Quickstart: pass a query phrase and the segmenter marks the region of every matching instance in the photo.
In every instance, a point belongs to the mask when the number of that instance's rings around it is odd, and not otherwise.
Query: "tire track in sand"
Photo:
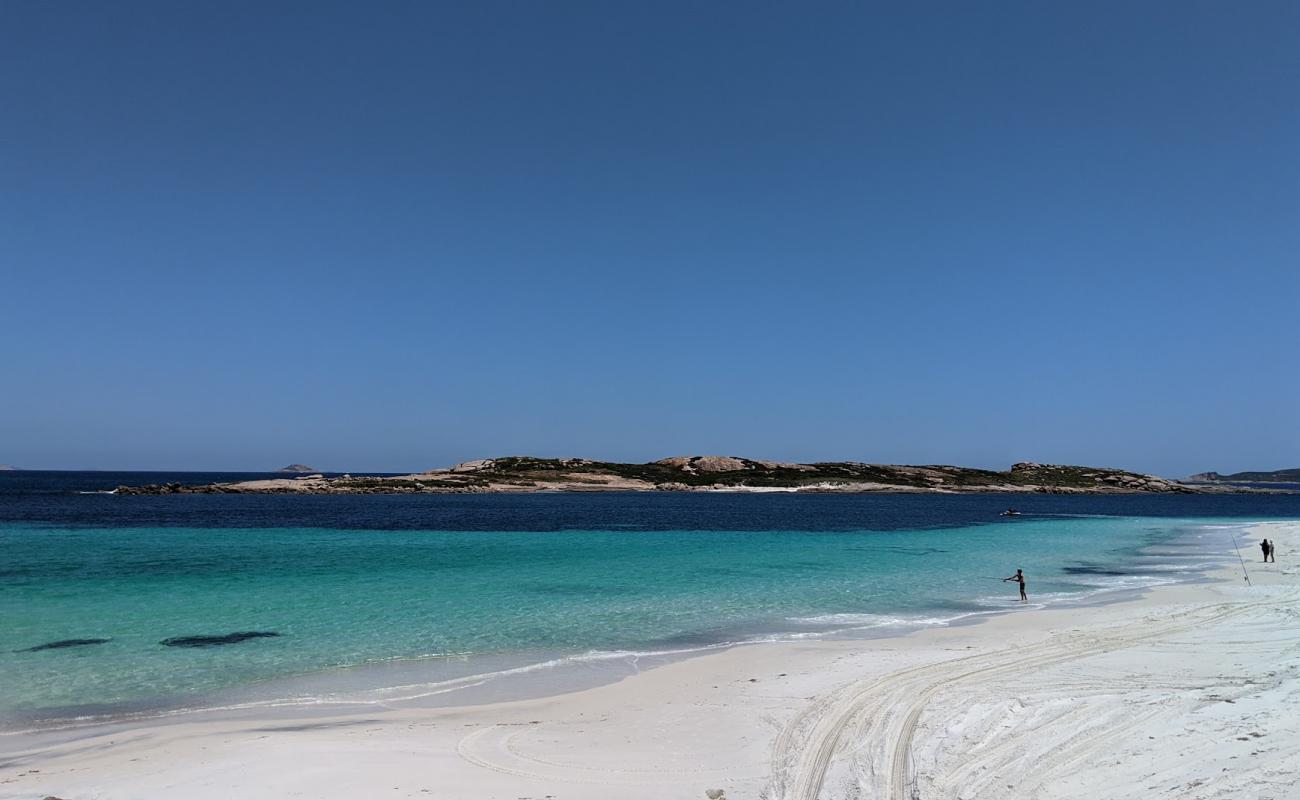
[[[1154,619],[1148,617],[1118,628],[1091,633],[1067,634],[1029,648],[983,653],[905,669],[849,685],[815,701],[786,725],[774,744],[771,776],[762,796],[769,800],[817,800],[821,795],[828,771],[836,755],[849,748],[855,756],[865,755],[864,777],[884,784],[889,800],[916,800],[915,787],[910,775],[912,742],[921,713],[938,692],[963,682],[1049,666],[1137,645],[1244,613],[1263,603],[1222,603],[1174,612]],[[887,765],[885,775],[876,772],[877,765]]]

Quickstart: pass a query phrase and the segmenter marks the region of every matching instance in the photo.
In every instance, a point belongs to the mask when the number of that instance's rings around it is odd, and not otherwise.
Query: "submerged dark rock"
[[[1125,576],[1131,573],[1094,565],[1074,565],[1061,568],[1064,573],[1072,575],[1118,576]]]
[[[105,638],[85,638],[81,639],[69,639],[50,642],[38,645],[18,652],[33,652],[56,649],[60,649],[101,644],[111,641],[111,639]]]
[[[219,635],[203,635],[174,637],[162,640],[160,644],[171,647],[205,647],[239,643],[250,639],[276,637],[282,635],[276,632],[264,631],[246,631]]]

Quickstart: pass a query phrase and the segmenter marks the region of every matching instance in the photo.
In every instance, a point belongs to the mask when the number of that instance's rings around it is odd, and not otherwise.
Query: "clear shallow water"
[[[676,650],[758,639],[910,630],[1015,607],[1015,587],[997,580],[1023,567],[1034,603],[1078,602],[1111,591],[1183,580],[1230,554],[1232,526],[1206,518],[1202,497],[1161,507],[1187,516],[1130,516],[1126,498],[1060,498],[985,496],[710,496],[266,497],[186,496],[150,498],[77,495],[86,482],[68,477],[39,489],[0,492],[0,720],[15,721],[194,702],[237,687],[259,686],[262,699],[288,689],[284,678],[367,664],[391,665],[394,681],[435,680],[584,654]],[[1300,499],[1226,499],[1217,517],[1300,517]],[[281,636],[199,649],[163,647],[163,638],[272,630]],[[110,638],[105,644],[20,653],[58,639]],[[995,516],[1008,503],[1034,513],[1007,521]]]

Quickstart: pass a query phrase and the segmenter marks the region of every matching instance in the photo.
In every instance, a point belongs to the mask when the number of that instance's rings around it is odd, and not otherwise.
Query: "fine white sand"
[[[1210,582],[1157,588],[1140,598],[1101,606],[1054,610],[1022,609],[977,625],[928,630],[905,637],[862,642],[822,641],[744,646],[662,666],[606,686],[547,698],[463,708],[385,709],[360,715],[223,719],[194,715],[116,727],[92,727],[58,735],[0,735],[0,798],[416,798],[545,800],[704,798],[707,790],[721,789],[730,800],[841,798],[1102,798],[1300,798],[1300,567],[1291,561],[1300,549],[1300,523],[1269,523],[1255,527],[1247,556],[1253,585],[1245,586],[1238,566]],[[1258,538],[1273,538],[1281,551],[1277,565],[1259,563]]]

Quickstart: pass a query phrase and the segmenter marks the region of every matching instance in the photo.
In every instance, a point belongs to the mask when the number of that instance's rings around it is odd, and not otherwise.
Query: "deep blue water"
[[[185,473],[0,471],[0,521],[24,521],[73,526],[140,527],[297,527],[369,530],[544,531],[573,530],[766,530],[811,531],[893,530],[951,527],[983,523],[1010,505],[1030,515],[1098,515],[1140,517],[1220,517],[1263,518],[1300,516],[1300,495],[1115,495],[969,494],[947,495],[885,494],[830,495],[665,493],[466,495],[198,495],[146,496],[84,495],[77,492],[109,491],[117,486],[175,482],[194,485],[281,476],[269,473]]]

